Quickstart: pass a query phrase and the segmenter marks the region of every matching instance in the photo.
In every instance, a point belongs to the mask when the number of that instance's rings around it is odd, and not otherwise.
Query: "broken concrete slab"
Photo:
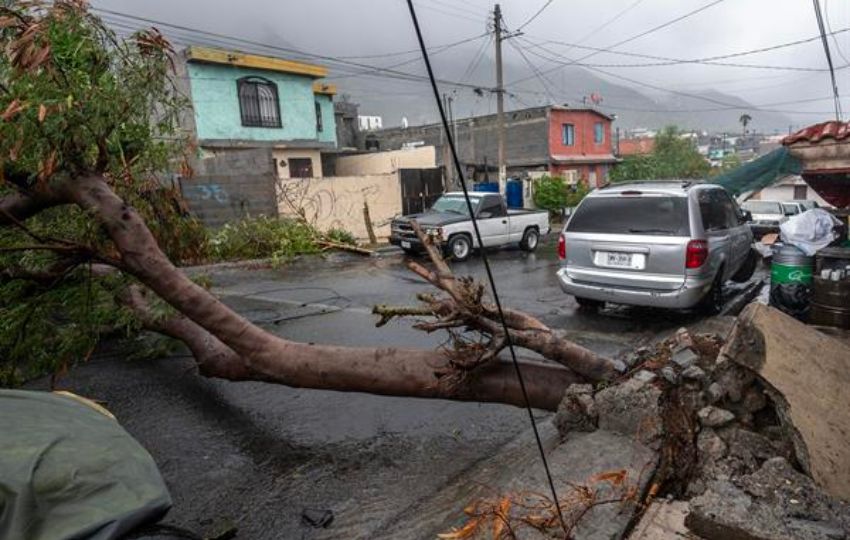
[[[758,374],[766,383],[766,389],[776,405],[777,413],[784,426],[791,431],[797,459],[816,482],[833,495],[850,501],[850,453],[850,408],[848,404],[847,389],[850,385],[850,348],[842,342],[820,332],[773,308],[755,303],[747,307],[739,318],[720,354],[721,360],[740,364]]]
[[[598,428],[636,438],[644,444],[653,444],[659,439],[662,427],[660,417],[660,409],[659,400],[662,391],[653,384],[633,377],[621,383],[610,386],[598,392],[595,396],[596,409],[598,413]]]
[[[464,507],[479,500],[498,500],[502,497],[532,492],[548,495],[549,489],[537,449],[529,432],[527,437],[520,437],[497,454],[455,479],[434,495],[422,500],[398,513],[398,519],[381,527],[380,532],[370,537],[374,539],[419,538],[434,538],[437,534],[446,532],[467,522],[467,517],[463,512]],[[642,493],[657,464],[657,454],[630,437],[602,430],[589,433],[573,432],[562,444],[552,422],[547,420],[539,425],[548,460],[560,499],[565,500],[570,496],[570,484],[584,484],[597,475],[614,471],[625,471],[625,482]],[[588,510],[573,532],[573,537],[580,540],[619,538],[623,535],[635,509],[633,503],[600,505]],[[515,530],[518,539],[529,540],[551,538],[528,528]],[[337,531],[333,535],[321,533],[316,538],[344,538],[347,531]],[[568,520],[578,508],[564,508]],[[404,516],[416,516],[416,520],[409,520]],[[492,529],[483,532],[488,534],[492,536]]]
[[[695,539],[694,535],[688,530],[685,524],[685,519],[689,511],[688,503],[683,501],[674,501],[661,500],[652,502],[627,539],[632,540],[656,540]]]
[[[736,480],[716,480],[708,483],[706,492],[690,500],[690,511],[685,520],[687,527],[694,533],[708,540],[832,540],[845,538],[850,527],[850,506],[830,498],[814,484],[810,478],[797,472],[782,458],[773,458],[766,461],[759,470]]]

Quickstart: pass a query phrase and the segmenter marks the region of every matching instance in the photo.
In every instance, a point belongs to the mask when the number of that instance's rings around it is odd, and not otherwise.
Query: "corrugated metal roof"
[[[802,141],[807,141],[812,143],[816,143],[823,139],[828,138],[836,140],[841,140],[850,136],[850,123],[835,121],[828,121],[807,127],[782,139],[782,145],[788,145]]]

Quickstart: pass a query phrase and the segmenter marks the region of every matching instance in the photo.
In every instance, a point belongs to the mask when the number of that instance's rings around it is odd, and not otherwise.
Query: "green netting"
[[[775,183],[785,176],[799,174],[802,170],[802,164],[798,159],[792,156],[786,147],[781,147],[771,152],[745,164],[727,173],[712,178],[711,182],[721,185],[728,191],[735,196],[745,193],[760,190]]]

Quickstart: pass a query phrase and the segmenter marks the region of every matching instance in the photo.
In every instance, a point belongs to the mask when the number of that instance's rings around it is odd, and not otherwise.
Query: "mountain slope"
[[[784,114],[758,111],[743,99],[711,89],[676,93],[640,89],[628,82],[618,82],[585,69],[569,67],[545,76],[545,84],[525,64],[506,59],[505,65],[507,97],[505,101],[507,110],[552,103],[582,106],[584,97],[596,94],[603,98],[597,108],[617,116],[615,126],[625,129],[640,127],[653,129],[673,124],[685,129],[737,132],[742,128],[738,119],[746,111],[753,119],[748,128],[764,132],[785,130],[791,122]],[[438,114],[428,82],[407,83],[377,78],[349,80],[352,88],[346,89],[346,81],[340,81],[341,92],[350,94],[353,100],[360,103],[361,114],[374,114],[383,116],[385,127],[400,125],[405,117],[411,125],[437,121]],[[458,118],[495,112],[495,98],[485,91],[481,97],[471,89],[443,86],[440,90],[452,96],[454,116]],[[445,54],[433,59],[434,68],[439,78],[458,81],[469,68],[471,54]],[[493,86],[492,60],[485,58],[463,81],[489,88]],[[530,76],[534,78],[514,84],[510,82]]]

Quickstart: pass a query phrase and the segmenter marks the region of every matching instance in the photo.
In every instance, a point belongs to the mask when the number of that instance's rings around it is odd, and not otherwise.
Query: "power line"
[[[505,318],[497,288],[486,251],[482,249],[481,255],[501,324],[504,338],[510,353],[531,425],[547,478],[559,520],[564,533],[569,534],[563,515],[551,473],[529,399],[511,335]],[[441,101],[436,79],[433,72],[412,0],[406,0],[422,54],[441,120],[451,152],[455,168],[458,175],[478,245],[483,246],[483,242],[466,183],[454,139]]]
[[[480,18],[481,11],[474,10],[463,6],[463,4],[458,3],[448,2],[445,0],[426,0],[441,6],[469,15]]]
[[[555,40],[543,39],[542,44],[555,44],[567,47],[600,52],[623,56],[679,63],[708,63],[713,61],[752,55],[782,49],[821,40],[821,36],[819,34],[812,37],[759,48],[700,58],[690,59],[685,59],[638,53],[627,51],[616,51],[598,47],[584,46],[577,43],[572,43]],[[829,35],[834,36],[848,32],[850,28],[843,28],[834,32],[830,32]]]
[[[412,54],[419,54],[419,49],[409,49],[411,50],[400,51],[389,53],[385,53],[365,55],[354,55],[338,56],[338,58],[342,60],[357,59],[365,59],[386,58],[398,56],[404,56]],[[473,41],[488,34],[489,33],[483,33],[476,36],[471,37],[445,44],[433,46],[429,49],[429,52],[436,50],[454,46]]]
[[[726,0],[713,0],[707,4],[680,16],[618,42],[598,51],[592,52],[572,62],[575,63],[580,62],[598,54],[602,52],[607,52],[615,48],[651,34],[665,28],[717,5]],[[553,71],[562,69],[566,66],[557,66],[551,69],[541,72],[547,74]],[[508,84],[514,84],[526,80],[532,77],[524,78],[513,81]]]
[[[551,5],[554,0],[547,0],[538,10],[538,11],[522,24],[517,28],[517,32],[521,31],[525,27],[533,21],[550,5]]]
[[[482,21],[479,19],[475,19],[468,15],[454,11],[450,11],[445,7],[438,4],[434,5],[425,4],[421,4],[421,7],[438,13],[459,19],[463,19],[469,21],[479,23]]]
[[[358,77],[374,73],[378,73],[382,70],[388,69],[392,69],[415,63],[422,61],[421,57],[417,56],[408,60],[390,65],[378,68],[336,76],[330,76],[326,79],[333,80],[337,80],[354,77]],[[435,56],[460,45],[483,38],[489,34],[485,33],[478,36],[459,41],[442,47],[432,48],[432,55]],[[484,40],[484,47],[491,40]]]
[[[337,58],[332,56],[305,52],[297,49],[272,45],[219,33],[183,26],[139,16],[127,14],[102,8],[90,8],[94,11],[133,20],[175,29],[191,34],[189,35],[199,34],[213,37],[228,43],[237,43],[297,55],[303,58],[317,59],[324,62],[340,66],[344,69],[352,67],[364,68],[375,73],[364,73],[363,76],[378,76],[418,82],[427,81],[427,77],[407,72]],[[446,85],[481,90],[480,86],[442,79],[438,82]]]
[[[517,51],[531,70],[537,77],[553,104],[557,101],[549,88],[547,82],[554,85],[551,80],[547,79],[531,61],[526,55],[524,51],[512,41],[507,42]]]
[[[594,35],[599,31],[612,24],[643,2],[645,0],[636,0],[634,2],[619,12],[613,17],[607,20],[587,33],[578,40],[577,44],[581,44]]]
[[[786,112],[759,108],[726,102],[709,97],[676,90],[655,85],[627,77],[589,66],[582,66],[594,71],[596,71],[608,76],[624,80],[632,83],[641,86],[694,99],[710,102],[723,106],[723,109],[711,109],[707,111],[696,110],[692,109],[687,111],[677,111],[679,112],[707,112],[715,110],[727,110],[748,109],[759,110],[763,112]],[[542,56],[534,51],[529,50],[528,52],[545,60],[556,62],[563,62],[562,60],[554,58]],[[809,100],[799,100],[795,103],[801,103],[811,101],[823,100],[825,98],[816,98]],[[666,110],[664,111],[645,111],[648,112],[676,112],[676,111]],[[539,47],[543,50],[552,53],[547,48]],[[568,65],[573,65],[572,60]],[[612,108],[616,107],[608,105]]]
[[[483,43],[473,56],[470,62],[459,79],[460,82],[466,82],[474,73],[481,61],[484,57],[487,49],[493,40],[492,33],[487,40]]]
[[[846,64],[850,64],[850,60],[845,56],[840,46],[838,39],[832,31],[828,9],[829,5],[829,0],[825,0],[824,5],[824,18],[826,25],[827,29],[832,37],[836,52],[839,54]]]
[[[826,34],[826,29],[824,23],[823,16],[821,12],[819,0],[813,0],[813,5],[817,22],[821,37],[827,62],[829,68],[832,85],[832,89],[834,96],[834,101],[836,120],[841,121],[842,113],[838,87],[834,71],[833,63],[829,47],[829,43]]]

